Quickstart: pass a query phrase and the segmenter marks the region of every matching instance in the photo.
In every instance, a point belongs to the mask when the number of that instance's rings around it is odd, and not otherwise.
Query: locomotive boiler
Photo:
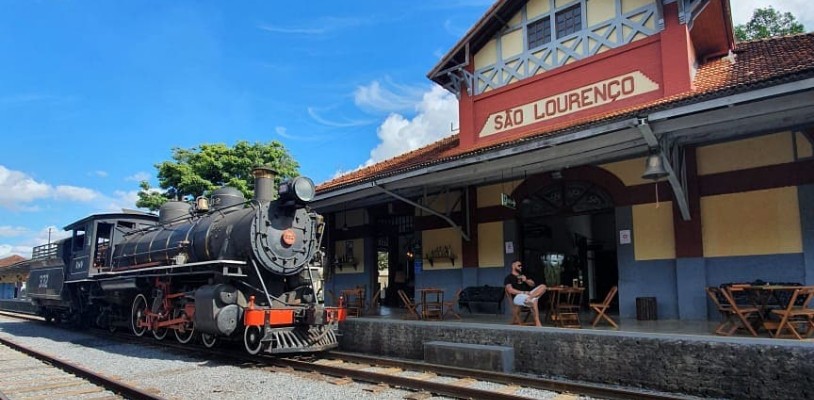
[[[315,194],[314,182],[304,177],[297,177],[283,183],[275,191],[273,170],[257,167],[253,172],[255,179],[255,196],[247,201],[236,188],[225,187],[215,190],[209,198],[199,197],[194,203],[168,202],[161,207],[158,217],[141,214],[105,214],[88,217],[65,228],[74,234],[56,247],[56,257],[32,267],[29,279],[30,296],[40,307],[40,313],[47,318],[80,321],[114,328],[127,327],[140,337],[148,332],[161,341],[171,330],[179,342],[186,343],[198,336],[205,346],[212,347],[220,338],[241,339],[248,353],[288,353],[326,350],[337,346],[336,328],[344,314],[340,308],[322,306],[314,287],[323,256],[320,246],[324,227],[323,217],[307,207]]]

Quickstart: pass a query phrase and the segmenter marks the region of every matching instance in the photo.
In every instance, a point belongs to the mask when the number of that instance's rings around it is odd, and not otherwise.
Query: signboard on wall
[[[620,230],[619,235],[619,240],[620,244],[630,244],[631,242],[631,230],[627,229],[628,230]]]
[[[481,138],[540,122],[586,110],[654,91],[659,89],[659,84],[650,79],[640,71],[632,72],[554,95],[529,103],[498,111],[490,114],[479,134]]]
[[[516,203],[514,199],[509,195],[505,193],[501,193],[501,205],[508,208],[513,209],[517,208],[516,207]]]

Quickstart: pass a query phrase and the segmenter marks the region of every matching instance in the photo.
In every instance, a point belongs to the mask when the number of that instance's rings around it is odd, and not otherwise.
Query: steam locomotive
[[[235,188],[225,187],[215,190],[209,198],[199,197],[194,203],[168,202],[161,207],[158,215],[132,212],[93,215],[68,225],[65,230],[72,232],[71,237],[34,249],[27,286],[29,295],[44,319],[86,326],[94,325],[111,329],[126,327],[139,337],[149,332],[160,341],[172,331],[178,342],[187,343],[197,336],[205,347],[212,347],[221,339],[242,339],[246,351],[253,355],[262,352],[279,354],[321,351],[337,347],[337,325],[345,317],[344,309],[322,305],[316,292],[314,271],[321,267],[323,256],[320,246],[325,224],[322,216],[307,207],[315,194],[314,182],[304,177],[296,177],[274,188],[274,172],[266,167],[252,170],[255,180],[255,196],[249,201]]]

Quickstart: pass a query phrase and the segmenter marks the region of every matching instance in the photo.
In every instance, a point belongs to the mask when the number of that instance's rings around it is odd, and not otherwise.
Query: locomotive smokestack
[[[274,200],[276,195],[274,185],[274,180],[276,173],[274,170],[268,167],[257,167],[252,170],[252,173],[255,178],[254,189],[254,199],[260,202],[268,202]]]

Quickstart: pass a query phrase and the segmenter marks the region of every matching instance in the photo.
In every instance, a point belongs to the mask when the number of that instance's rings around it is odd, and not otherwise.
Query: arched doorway
[[[538,282],[545,282],[550,285],[581,283],[587,288],[588,297],[592,299],[602,299],[612,286],[616,285],[618,280],[618,266],[615,242],[615,205],[612,196],[602,187],[590,181],[578,179],[545,179],[532,187],[526,186],[521,192],[524,196],[519,202],[517,213],[519,242],[523,261],[528,273]],[[559,282],[546,282],[542,258],[546,253],[558,253],[565,257]]]

